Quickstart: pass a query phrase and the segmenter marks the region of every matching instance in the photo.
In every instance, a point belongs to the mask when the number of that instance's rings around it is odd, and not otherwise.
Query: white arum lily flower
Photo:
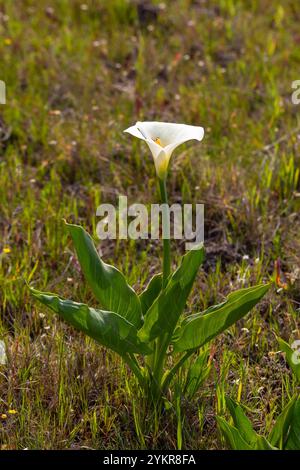
[[[124,131],[143,140],[148,144],[153,156],[157,174],[160,179],[164,179],[166,176],[169,163],[172,153],[179,145],[190,140],[195,140],[202,141],[204,134],[204,129],[201,127],[182,124],[159,122],[137,122],[135,125],[130,127]]]

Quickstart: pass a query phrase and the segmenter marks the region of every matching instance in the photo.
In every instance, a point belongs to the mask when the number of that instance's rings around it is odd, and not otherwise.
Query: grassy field
[[[289,342],[299,337],[300,277],[300,181],[299,177],[300,107],[291,103],[292,82],[300,78],[300,13],[294,1],[172,0],[163,2],[112,0],[71,1],[63,0],[0,0],[0,77],[7,85],[7,104],[0,107],[0,338],[6,343],[8,363],[0,366],[0,448],[5,449],[86,449],[126,449],[149,448],[219,449],[227,447],[218,432],[215,415],[225,416],[225,393],[244,404],[257,432],[266,433],[297,387],[277,344],[276,334]],[[206,133],[202,144],[179,148],[173,158],[168,182],[171,202],[205,202],[205,260],[186,311],[199,311],[224,298],[231,290],[275,278],[275,265],[280,259],[282,288],[278,283],[248,316],[209,346],[211,371],[192,401],[179,394],[186,370],[177,379],[177,392],[172,407],[160,421],[139,407],[134,378],[119,358],[73,330],[30,297],[24,278],[38,289],[58,292],[62,296],[94,305],[93,296],[83,280],[70,238],[66,234],[62,218],[82,225],[95,235],[96,209],[100,202],[117,203],[119,193],[128,196],[129,201],[149,204],[158,200],[154,165],[147,147],[122,132],[137,120],[182,122],[204,126]],[[148,241],[96,241],[104,260],[119,266],[139,293],[154,273],[160,270],[160,243]],[[184,248],[182,242],[172,241],[174,267]]]

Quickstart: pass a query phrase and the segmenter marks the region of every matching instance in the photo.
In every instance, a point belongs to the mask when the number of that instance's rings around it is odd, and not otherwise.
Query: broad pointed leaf
[[[142,316],[140,300],[135,292],[128,284],[123,274],[116,268],[103,262],[99,256],[91,237],[83,228],[77,225],[66,224],[72,237],[80,264],[85,277],[94,294],[97,299],[105,309],[115,312],[126,319],[138,328],[142,325]]]
[[[185,319],[182,324],[175,332],[173,343],[174,347],[174,352],[180,352],[197,348],[202,346],[209,341],[225,330],[250,311],[254,307],[270,288],[271,284],[266,284],[239,290],[229,295],[224,302],[215,306],[209,308],[204,312],[192,315]]]
[[[293,411],[293,415],[290,424],[289,436],[285,445],[285,449],[288,450],[300,450],[300,399],[299,397],[295,403],[295,405]]]
[[[171,276],[165,289],[162,290],[160,294],[148,310],[144,324],[139,333],[139,337],[144,341],[151,341],[157,337],[166,333],[172,334],[180,316],[184,308],[200,265],[204,258],[204,249],[201,248],[196,250],[192,250],[183,256],[181,264],[172,276]]]
[[[243,433],[240,428],[230,425],[226,420],[221,417],[217,417],[217,421],[221,431],[230,447],[234,450],[277,450],[277,448],[273,447],[264,436],[259,435],[253,431],[254,435],[251,439],[251,444],[245,440]],[[255,434],[255,440],[253,439]]]
[[[149,283],[144,291],[140,294],[140,298],[142,310],[143,315],[145,315],[153,303],[154,301],[158,296],[162,288],[162,275],[161,273],[153,276],[149,282]]]
[[[51,293],[46,293],[30,288],[32,295],[45,305],[57,313],[66,321],[77,329],[83,332],[101,344],[113,350],[122,355],[128,352],[133,353],[148,354],[152,351],[138,339],[136,327],[127,320],[114,312],[106,311],[90,308],[85,304],[74,302],[70,300],[65,300],[60,298],[56,295]]]
[[[268,438],[272,445],[277,447],[281,449],[284,449],[288,436],[296,402],[296,398],[293,398],[283,410],[276,420],[272,430],[270,433]]]
[[[240,433],[243,438],[251,447],[255,446],[257,439],[257,434],[254,430],[250,421],[244,413],[240,405],[227,396],[226,398],[226,403],[234,422],[235,427],[239,430]]]
[[[269,441],[263,436],[261,436],[257,434],[257,439],[255,447],[255,450],[278,450],[278,448],[271,445]]]
[[[243,438],[241,434],[237,428],[229,424],[225,419],[221,417],[217,417],[217,421],[220,429],[227,442],[231,449],[236,450],[253,450],[253,449]]]
[[[187,374],[185,387],[184,390],[188,398],[193,398],[203,383],[207,378],[210,373],[211,369],[211,365],[209,362],[209,352],[208,348],[203,348],[196,359],[190,367]]]

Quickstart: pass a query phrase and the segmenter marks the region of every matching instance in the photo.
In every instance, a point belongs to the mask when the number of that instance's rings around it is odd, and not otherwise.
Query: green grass
[[[0,414],[8,414],[6,419],[0,418],[0,445],[2,449],[43,448],[55,449],[77,448],[117,449],[154,448],[217,449],[225,447],[216,427],[215,414],[225,412],[225,393],[243,402],[257,431],[268,429],[297,387],[278,348],[275,334],[289,341],[299,337],[300,196],[299,165],[300,107],[291,103],[291,83],[299,78],[299,13],[293,1],[205,1],[171,0],[147,9],[142,3],[120,0],[77,1],[57,0],[26,1],[0,0],[0,78],[7,84],[7,104],[0,107],[0,337],[7,344],[8,364],[0,367]],[[177,378],[176,396],[170,397],[171,407],[161,420],[140,407],[134,379],[119,359],[73,330],[31,299],[23,279],[40,288],[93,305],[94,301],[84,282],[62,219],[81,224],[95,235],[96,209],[100,202],[117,202],[118,194],[128,195],[130,202],[151,203],[158,199],[153,161],[146,147],[121,132],[138,119],[182,122],[204,126],[206,133],[203,143],[179,149],[173,157],[169,180],[170,201],[205,202],[206,238],[206,261],[196,283],[189,309],[201,310],[224,297],[231,290],[270,279],[278,257],[288,284],[288,290],[273,290],[255,310],[209,347],[211,372],[192,400],[181,394],[184,375]],[[138,292],[160,266],[160,244],[148,241],[97,242],[104,259],[120,267]],[[178,260],[184,246],[174,240],[172,247]]]

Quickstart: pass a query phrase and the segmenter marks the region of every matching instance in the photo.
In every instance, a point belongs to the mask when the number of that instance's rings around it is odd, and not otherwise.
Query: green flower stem
[[[163,374],[163,369],[168,343],[166,345],[166,334],[162,337],[158,338],[155,342],[155,346],[153,369],[153,386],[156,393],[160,390],[162,376]],[[170,234],[170,227],[169,210],[167,206],[168,202],[166,184],[166,178],[162,179],[159,178],[159,184],[161,200],[161,203],[165,204],[162,213],[162,217],[163,235]],[[163,288],[165,288],[167,284],[171,269],[170,240],[170,235],[169,238],[163,238]]]
[[[170,244],[170,238],[163,238],[163,287],[165,287],[167,283],[167,280],[170,274],[171,265]],[[162,220],[163,228],[163,233],[170,234],[170,229],[169,210],[165,205],[163,212]],[[168,204],[167,192],[166,187],[166,178],[162,179],[159,179],[159,183],[161,199],[162,204]]]

